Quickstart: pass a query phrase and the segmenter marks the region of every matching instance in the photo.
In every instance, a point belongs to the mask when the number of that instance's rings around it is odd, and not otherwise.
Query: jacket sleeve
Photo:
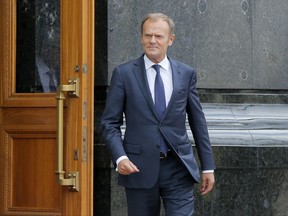
[[[111,82],[106,101],[106,103],[101,122],[102,126],[103,137],[106,145],[107,146],[111,156],[111,158],[115,165],[117,159],[121,156],[126,155],[123,146],[123,141],[120,127],[123,125],[123,112],[125,100],[125,92],[124,85],[122,81],[121,74],[117,66],[113,71]]]
[[[196,87],[197,80],[195,71],[193,70],[192,78],[190,82],[190,89],[188,98],[187,109],[187,113],[188,117],[189,125],[191,129],[195,143],[195,144],[200,161],[202,170],[215,170],[215,165],[213,153],[209,137],[206,121],[199,98]]]

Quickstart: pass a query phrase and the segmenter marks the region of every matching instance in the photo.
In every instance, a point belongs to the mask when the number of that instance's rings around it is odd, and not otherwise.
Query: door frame
[[[94,109],[94,4],[94,0],[61,0],[61,50],[61,83],[66,84],[68,80],[76,76],[78,77],[82,86],[80,93],[80,101],[73,100],[66,102],[68,121],[80,124],[77,127],[71,126],[64,128],[71,134],[64,137],[67,142],[75,142],[74,146],[69,148],[67,143],[65,149],[68,155],[74,154],[74,148],[79,149],[79,162],[75,162],[66,155],[65,162],[65,169],[70,170],[79,170],[80,174],[80,192],[71,192],[66,188],[62,189],[63,200],[61,213],[57,212],[54,215],[93,215],[93,157]],[[28,107],[56,109],[56,103],[55,94],[51,93],[44,94],[40,93],[27,94],[25,93],[15,93],[16,85],[15,78],[16,62],[16,4],[17,0],[1,0],[0,5],[0,80],[1,87],[0,98],[0,123],[4,117],[1,110],[13,108],[30,108]],[[5,194],[4,199],[0,199],[0,215],[12,215],[15,213],[9,212],[10,204],[10,189],[11,185],[7,184],[8,174],[11,171],[6,160],[11,160],[10,150],[7,147],[11,141],[1,128],[0,135],[0,173],[5,173],[4,178],[0,178],[0,195]],[[49,128],[51,134],[47,137],[55,138],[56,130],[56,123],[55,126]],[[30,215],[43,215],[43,213],[35,211]],[[24,215],[28,213],[18,211],[16,215]],[[75,73],[75,66],[79,66],[79,72]],[[79,114],[75,117],[68,117],[77,112]],[[9,130],[15,130],[14,127]]]

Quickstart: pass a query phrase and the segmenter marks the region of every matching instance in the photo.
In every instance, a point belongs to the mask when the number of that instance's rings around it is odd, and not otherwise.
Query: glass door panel
[[[17,15],[16,44],[16,93],[44,93],[55,92],[57,87],[60,83],[60,1],[50,0],[17,0]]]

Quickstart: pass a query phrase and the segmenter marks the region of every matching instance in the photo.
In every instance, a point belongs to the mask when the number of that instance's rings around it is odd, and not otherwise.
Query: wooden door
[[[94,0],[1,0],[0,5],[0,99],[0,215],[43,215],[84,216],[92,215],[93,193],[93,96],[94,28]],[[59,165],[59,146],[59,116],[62,117],[59,101],[63,101],[63,163]],[[68,81],[77,79],[79,90],[75,98],[74,90],[66,92],[66,87],[71,85]],[[59,182],[65,183],[73,182],[72,186],[61,186]],[[75,178],[77,182],[77,190],[73,189]],[[63,173],[58,169],[63,167]],[[59,179],[60,174],[64,179]],[[77,172],[77,180],[74,176]],[[54,88],[58,86],[58,91]]]

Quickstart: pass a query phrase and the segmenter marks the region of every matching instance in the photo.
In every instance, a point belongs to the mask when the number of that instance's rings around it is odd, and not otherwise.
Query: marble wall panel
[[[139,29],[142,18],[148,12],[162,12],[172,17],[176,24],[176,39],[169,51],[169,55],[195,67],[198,74],[198,87],[206,89],[259,89],[287,90],[288,68],[286,61],[288,56],[287,39],[288,25],[284,25],[287,21],[288,5],[287,0],[280,0],[276,3],[272,0],[234,0],[230,1],[220,0],[200,0],[194,1],[184,0],[177,2],[170,0],[157,1],[127,0],[108,0],[108,60],[109,82],[112,69],[118,64],[140,56],[142,52]]]

